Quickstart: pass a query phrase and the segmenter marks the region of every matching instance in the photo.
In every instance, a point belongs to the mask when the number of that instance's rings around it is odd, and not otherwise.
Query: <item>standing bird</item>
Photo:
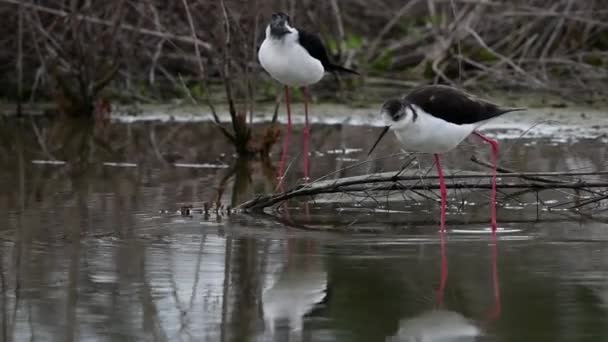
[[[275,79],[285,86],[285,99],[288,119],[287,130],[283,143],[283,147],[279,171],[279,177],[283,176],[286,154],[292,129],[290,103],[290,92],[289,87],[301,87],[305,100],[304,159],[304,176],[308,179],[308,148],[310,136],[308,117],[308,104],[310,97],[308,86],[320,81],[324,75],[325,71],[334,72],[345,72],[359,75],[356,71],[333,64],[329,60],[326,49],[319,37],[303,30],[292,27],[288,15],[281,12],[272,13],[270,23],[266,26],[265,38],[258,52],[258,58],[263,68]]]
[[[524,108],[513,108],[503,107],[483,99],[478,98],[455,88],[443,85],[431,85],[417,88],[401,98],[387,100],[382,106],[381,114],[387,124],[368,154],[369,156],[385,134],[392,128],[401,143],[406,150],[434,154],[440,184],[441,202],[441,230],[445,231],[445,216],[447,197],[447,193],[440,162],[440,154],[450,151],[472,133],[492,146],[493,171],[491,201],[491,222],[493,235],[497,229],[496,217],[496,167],[498,155],[498,142],[486,137],[475,130],[488,120],[509,112],[524,110]]]

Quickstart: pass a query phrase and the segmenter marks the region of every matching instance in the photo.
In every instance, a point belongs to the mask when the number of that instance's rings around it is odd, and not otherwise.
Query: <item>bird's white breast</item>
[[[299,44],[296,31],[291,33],[280,39],[268,37],[264,40],[257,55],[262,66],[273,78],[286,85],[291,86],[306,86],[320,81],[324,74],[324,68],[321,62],[312,56]]]
[[[433,116],[425,112],[420,108],[417,107],[417,116],[416,120],[410,119],[404,122],[397,122],[390,127],[394,130],[396,136],[403,146],[405,150],[414,152],[435,153],[444,153],[453,149],[469,135],[471,134],[478,124],[466,124],[460,125],[454,124]]]

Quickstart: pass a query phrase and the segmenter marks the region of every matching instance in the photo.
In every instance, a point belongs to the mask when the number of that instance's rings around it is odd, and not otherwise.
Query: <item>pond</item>
[[[28,118],[5,120],[1,128],[0,167],[0,308],[2,340],[49,340],[344,341],[608,341],[608,218],[605,201],[575,210],[566,209],[593,196],[587,192],[554,189],[538,192],[500,193],[498,215],[500,231],[496,240],[489,233],[489,190],[450,190],[446,234],[438,233],[439,203],[432,191],[409,196],[397,193],[359,202],[356,196],[340,195],[290,201],[279,209],[255,215],[227,210],[259,194],[278,191],[276,172],[279,155],[277,146],[269,161],[237,160],[223,136],[209,122],[116,120],[103,127]],[[537,134],[524,135],[516,126],[489,126],[484,132],[501,140],[501,165],[519,171],[604,171],[608,160],[604,122],[594,122],[584,129],[574,125],[551,126]],[[401,153],[393,137],[383,142],[374,153],[376,160],[365,162],[368,149],[379,129],[364,122],[341,123],[319,120],[312,127],[311,178],[352,176],[373,172],[397,170],[411,156]],[[489,149],[472,138],[444,157],[446,170],[489,171],[469,160],[473,153],[487,159]],[[301,125],[296,127],[290,152],[291,168],[283,186],[290,187],[301,182]],[[424,173],[433,166],[430,156],[416,155],[415,167]],[[177,211],[186,206],[201,207],[210,202],[210,212],[194,211],[188,216]],[[606,180],[606,176],[592,176],[592,180]]]

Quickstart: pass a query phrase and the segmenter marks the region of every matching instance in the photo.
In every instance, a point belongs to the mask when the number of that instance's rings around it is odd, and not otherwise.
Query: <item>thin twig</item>
[[[413,7],[419,0],[410,0],[397,11],[397,12],[385,25],[379,32],[370,45],[367,52],[366,59],[369,61],[375,54],[379,44],[386,34],[401,20],[402,16],[406,14],[412,6]]]
[[[23,84],[23,5],[19,3],[18,14],[18,38],[17,59],[16,63],[18,87],[17,92],[17,108],[16,115],[21,117],[22,113],[22,106]]]
[[[584,201],[580,203],[569,208],[570,209],[576,209],[581,207],[586,206],[593,203],[596,203],[603,200],[608,199],[608,194],[606,194],[604,195],[595,197],[586,201]]]
[[[338,4],[337,0],[330,0],[330,2],[335,19],[338,31],[338,38],[339,44],[337,44],[338,48],[338,52],[341,57],[344,49],[344,45],[345,33],[342,18],[339,5]]]
[[[54,15],[61,17],[70,17],[74,15],[75,19],[110,27],[114,27],[114,22],[84,15],[78,14],[74,14],[64,11],[17,0],[0,0],[2,2],[17,5],[21,5],[25,8]],[[121,24],[119,29],[146,35],[198,45],[206,50],[212,50],[213,48],[210,43],[199,40],[195,40],[190,37],[176,35],[166,32],[162,32],[148,29],[140,28],[127,24]]]
[[[394,172],[351,177],[303,184],[285,192],[274,195],[261,196],[241,205],[240,208],[247,210],[268,207],[295,197],[310,196],[340,192],[383,191],[406,190],[424,190],[439,189],[439,184],[409,184],[394,183],[398,181],[420,181],[419,175],[395,177]],[[551,183],[535,183],[531,184],[511,183],[497,184],[497,188],[520,189],[578,189],[608,187],[608,182],[590,182],[579,180],[575,182]],[[547,172],[543,173],[529,172],[525,173],[505,174],[500,178],[512,178],[554,176],[560,175],[565,176],[581,175],[590,173]],[[492,184],[453,183],[448,187],[454,189],[490,189]],[[457,179],[488,178],[493,176],[488,174],[471,173],[459,175],[444,175],[445,179]],[[592,174],[608,174],[608,170]],[[439,176],[428,176],[429,179],[437,179]],[[372,185],[376,183],[388,183],[390,184]]]
[[[405,185],[396,183],[380,186],[376,186],[372,189],[364,185],[342,186],[338,185],[321,189],[317,187],[313,188],[295,189],[272,196],[261,196],[242,204],[236,208],[247,211],[251,210],[255,211],[278,204],[293,198],[324,194],[373,191],[397,191],[421,190],[440,189],[440,184],[416,185]],[[539,183],[535,184],[509,183],[496,184],[496,189],[524,189],[528,188],[539,189],[561,189],[602,188],[608,187],[608,182],[579,182],[577,183],[543,184]],[[452,183],[448,188],[453,189],[492,189],[492,184]]]
[[[232,83],[230,69],[230,61],[231,57],[230,53],[231,45],[231,31],[230,20],[224,0],[221,0],[220,3],[224,20],[224,42],[222,62],[222,77],[229,107],[229,114],[230,114],[236,140],[238,140],[240,129],[237,120],[237,116],[232,93]]]
[[[479,35],[476,31],[469,27],[467,27],[467,30],[471,36],[473,36],[482,47],[491,54],[500,59],[510,66],[516,71],[524,76],[528,78],[540,86],[545,86],[545,84],[541,81],[531,75],[527,73],[513,62],[512,60],[505,56],[499,53],[487,45],[486,43]]]
[[[193,41],[198,41],[198,39],[194,25],[194,22],[190,12],[188,0],[182,0],[182,3],[185,9],[186,14],[191,32],[191,34]],[[194,44],[195,54],[197,59],[200,78],[204,77],[205,73],[200,51],[198,44]]]
[[[207,104],[210,109],[212,117],[212,122],[221,132],[224,136],[234,144],[236,140],[233,134],[232,134],[224,127],[222,125],[214,105],[210,100],[208,92],[206,92],[206,100]],[[183,90],[187,95],[193,103],[197,104],[198,102],[194,97],[191,92],[189,88],[187,87],[183,78],[179,74],[179,79]]]
[[[533,181],[538,181],[548,183],[567,183],[567,181],[553,179],[542,177],[538,175],[535,176],[531,175],[520,175],[520,178]],[[488,162],[479,159],[475,156],[471,156],[470,160],[475,163],[481,165],[485,167],[493,168],[494,166]],[[517,172],[513,170],[504,167],[496,166],[496,172],[507,173],[507,177],[510,174],[516,174]],[[563,173],[558,176],[563,176]]]

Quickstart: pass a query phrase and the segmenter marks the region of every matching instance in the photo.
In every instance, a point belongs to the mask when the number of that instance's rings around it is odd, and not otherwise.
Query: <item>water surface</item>
[[[236,160],[220,134],[207,123],[169,123],[151,122],[113,123],[105,127],[10,120],[3,128],[0,152],[0,245],[0,309],[2,340],[52,340],[346,341],[608,341],[608,229],[605,203],[576,210],[562,210],[593,195],[585,192],[550,190],[500,198],[498,240],[489,235],[488,190],[451,191],[447,235],[437,233],[439,206],[432,192],[424,196],[390,194],[377,201],[359,201],[351,195],[326,196],[312,201],[292,201],[278,211],[253,215],[222,210],[183,216],[176,211],[186,204],[201,208],[205,202],[234,206],[259,194],[276,190],[276,150],[269,162]],[[607,145],[601,136],[582,139],[562,135],[539,139],[525,138],[502,141],[501,165],[522,171],[604,170],[607,160]],[[378,131],[377,127],[320,124],[313,127],[312,177],[316,178],[338,170],[335,177],[398,169],[409,156],[386,158],[351,169],[342,170],[364,160],[371,139]],[[444,166],[452,170],[488,171],[468,160],[473,153],[487,158],[487,148],[472,140],[445,156]],[[293,164],[285,186],[297,184],[302,176],[299,152],[301,131],[298,127],[292,153]],[[377,158],[400,152],[393,138],[378,147]],[[429,156],[419,156],[417,167],[424,173],[433,163]]]

